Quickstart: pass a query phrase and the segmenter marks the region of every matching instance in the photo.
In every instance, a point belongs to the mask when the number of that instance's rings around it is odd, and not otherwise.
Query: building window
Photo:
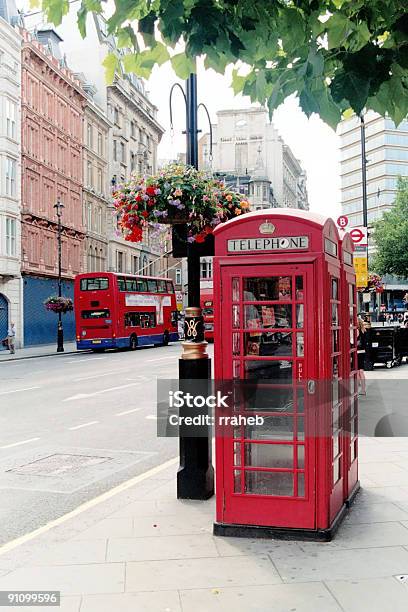
[[[93,146],[93,129],[92,124],[88,122],[87,125],[87,145],[91,150]]]
[[[182,281],[182,273],[181,269],[177,268],[175,271],[175,281],[176,285],[181,285]]]
[[[103,178],[102,169],[98,168],[97,171],[97,188],[99,193],[102,193],[103,191]]]
[[[88,203],[87,206],[87,226],[88,230],[92,230],[92,207],[91,203]]]
[[[132,256],[132,272],[133,274],[137,274],[138,272],[138,257],[136,256]]]
[[[116,106],[114,109],[114,115],[113,120],[114,118],[114,124],[120,127],[120,115],[119,110]]]
[[[260,187],[258,184],[256,187],[256,196],[259,197],[260,195]]]
[[[124,256],[123,252],[119,251],[117,251],[116,254],[116,271],[119,272],[123,272],[123,254]]]
[[[113,143],[113,158],[115,162],[118,161],[117,158],[117,152],[118,154],[117,147],[117,140],[114,140]]]
[[[16,221],[14,218],[6,217],[6,256],[16,257]]]
[[[100,235],[102,232],[102,208],[100,207],[98,208],[97,221],[97,231]]]
[[[14,139],[16,138],[16,126],[17,110],[17,104],[8,98],[6,98],[6,119],[7,137]]]
[[[102,156],[103,154],[103,140],[102,133],[100,132],[98,132],[97,141],[97,149],[98,155]]]
[[[211,261],[205,262],[207,261],[202,261],[200,264],[201,271],[200,275],[202,279],[211,279],[212,277],[212,263]]]
[[[87,182],[88,186],[92,187],[93,185],[93,170],[91,161],[88,160],[87,165]]]
[[[132,152],[130,157],[131,171],[132,172],[136,170],[136,157],[135,153]]]
[[[6,195],[11,196],[16,196],[16,160],[11,158],[7,157],[5,161],[6,166],[5,175],[5,187]]]
[[[125,164],[125,145],[122,141],[120,144],[121,157],[120,160],[122,164]]]
[[[135,139],[136,135],[136,127],[134,122],[132,120],[130,123],[130,134],[131,138]]]

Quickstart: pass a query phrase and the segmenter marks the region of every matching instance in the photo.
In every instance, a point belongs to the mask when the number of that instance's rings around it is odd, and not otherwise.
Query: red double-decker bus
[[[177,325],[178,315],[174,289],[172,280],[154,277],[137,276],[113,273],[97,272],[77,275],[75,279],[74,295],[77,349],[103,350],[109,348],[129,348],[135,350],[138,346],[153,345],[166,345],[171,341],[179,340]]]
[[[200,304],[202,311],[204,322],[205,340],[212,342],[214,341],[214,311],[213,292],[204,292],[202,291],[200,295]]]

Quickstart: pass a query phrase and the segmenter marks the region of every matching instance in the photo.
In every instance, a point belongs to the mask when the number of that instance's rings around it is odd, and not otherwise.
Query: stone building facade
[[[86,228],[86,236],[84,254],[84,269],[88,272],[102,271],[107,270],[108,250],[108,215],[111,215],[110,206],[110,197],[108,177],[108,156],[109,136],[111,125],[108,121],[104,112],[93,100],[93,87],[85,82],[83,86],[88,97],[84,115],[83,136],[84,147],[83,152],[83,223]]]
[[[128,78],[118,79],[107,90],[107,108],[108,118],[113,125],[110,146],[110,174],[115,184],[119,184],[130,177],[132,173],[139,175],[150,175],[157,171],[157,147],[164,131],[156,119],[157,109],[146,96],[143,82],[129,74]],[[163,244],[150,233],[145,232],[142,244],[130,244],[121,238],[115,228],[115,217],[111,215],[109,237],[109,257],[108,270],[120,272],[159,275],[164,271],[165,262],[161,254]]]
[[[43,28],[37,39],[23,29],[22,64],[22,268],[24,290],[24,328],[25,344],[47,343],[54,340],[55,330],[55,319],[52,314],[44,311],[43,300],[55,292],[58,273],[57,256],[57,219],[54,206],[59,197],[64,206],[62,218],[62,274],[65,280],[64,293],[72,296],[74,276],[83,271],[83,256],[85,233],[82,215],[83,153],[82,139],[84,110],[87,101],[80,83],[58,55],[59,36],[51,29]],[[67,315],[65,319],[66,338],[74,338],[74,318]]]
[[[15,322],[17,333],[17,347],[22,341],[21,311],[21,286],[20,263],[21,254],[20,223],[20,86],[21,60],[21,39],[16,28],[12,25],[16,14],[10,2],[0,0],[0,60],[0,340],[6,336],[10,321]]]

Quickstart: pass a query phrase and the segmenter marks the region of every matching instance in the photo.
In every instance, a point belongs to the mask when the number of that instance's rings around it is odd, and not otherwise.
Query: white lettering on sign
[[[157,324],[163,324],[164,317],[163,308],[165,306],[171,306],[171,296],[158,296],[142,294],[126,294],[125,299],[125,305],[128,307],[135,307],[154,306],[156,310]]]
[[[251,238],[237,239],[229,239],[227,248],[228,252],[233,253],[253,251],[269,251],[292,250],[304,250],[309,248],[309,240],[308,236],[292,236],[288,237]]]

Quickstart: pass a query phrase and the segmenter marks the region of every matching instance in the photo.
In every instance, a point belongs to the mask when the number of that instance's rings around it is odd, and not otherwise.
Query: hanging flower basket
[[[44,303],[46,310],[64,314],[68,312],[73,311],[73,303],[72,299],[65,297],[52,296],[46,299]]]
[[[384,285],[382,281],[382,279],[378,274],[374,273],[369,273],[368,277],[368,281],[366,289],[366,291],[373,292],[382,293],[384,290]]]
[[[243,195],[227,189],[222,182],[189,166],[178,164],[171,164],[164,168],[157,175],[148,177],[135,177],[119,185],[113,194],[114,204],[119,226],[125,239],[132,242],[141,242],[143,235],[143,229],[149,226],[157,229],[162,224],[188,224],[187,241],[191,243],[203,243],[208,235],[213,233],[214,228],[219,224],[249,211],[250,205]]]

